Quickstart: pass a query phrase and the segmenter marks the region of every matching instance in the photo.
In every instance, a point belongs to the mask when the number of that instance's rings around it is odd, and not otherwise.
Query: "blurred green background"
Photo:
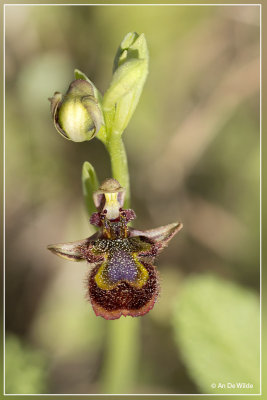
[[[129,162],[133,208],[137,215],[135,227],[146,229],[180,220],[184,223],[184,229],[172,242],[157,262],[161,276],[161,297],[151,312],[142,318],[132,341],[132,354],[122,362],[133,367],[129,382],[121,385],[122,393],[259,393],[259,287],[260,283],[259,250],[259,129],[259,6],[178,6],[168,7],[146,6],[30,6],[6,6],[6,272],[6,393],[120,393],[120,387],[108,388],[108,369],[115,368],[106,356],[109,343],[108,333],[110,324],[118,324],[122,321],[107,321],[95,316],[85,297],[86,263],[76,264],[55,257],[45,249],[48,244],[75,240],[89,236],[91,232],[83,202],[80,178],[82,163],[87,160],[93,164],[101,180],[111,175],[108,154],[98,139],[83,143],[68,142],[55,132],[50,115],[48,98],[56,91],[65,92],[73,78],[73,68],[83,70],[103,93],[111,80],[113,58],[119,44],[128,31],[145,32],[150,54],[150,71],[141,100],[124,136]],[[252,383],[253,389],[211,388],[212,383]]]

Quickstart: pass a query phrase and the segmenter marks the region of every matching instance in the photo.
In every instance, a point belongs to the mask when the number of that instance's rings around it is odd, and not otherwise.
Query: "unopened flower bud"
[[[77,79],[71,83],[67,92],[64,96],[60,92],[55,92],[54,96],[50,99],[51,103],[51,111],[55,126],[58,132],[66,138],[76,142],[80,142],[92,139],[100,129],[103,124],[103,116],[101,107],[95,95],[93,85],[82,79]]]
[[[114,61],[113,72],[118,68],[124,63],[132,59],[142,59],[148,62],[148,50],[147,45],[144,34],[140,34],[140,35],[135,32],[129,32],[124,38],[121,43],[117,51]]]

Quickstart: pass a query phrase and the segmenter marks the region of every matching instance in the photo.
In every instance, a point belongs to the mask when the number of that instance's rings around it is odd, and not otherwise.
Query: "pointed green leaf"
[[[93,193],[98,189],[99,185],[98,179],[95,171],[93,167],[90,163],[86,161],[83,165],[82,170],[82,183],[83,193],[87,211],[88,211],[89,217],[94,211],[95,213],[96,209],[93,200]]]

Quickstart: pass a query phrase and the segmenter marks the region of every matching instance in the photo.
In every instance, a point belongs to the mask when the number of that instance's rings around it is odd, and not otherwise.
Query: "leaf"
[[[257,295],[250,291],[235,284],[211,275],[197,276],[188,279],[185,283],[182,291],[175,302],[174,313],[174,327],[176,343],[190,374],[203,393],[238,394],[244,394],[259,393],[260,365],[259,357],[260,347],[259,341],[260,337],[259,324],[260,313]],[[242,388],[236,386],[241,383],[252,384],[254,388]],[[217,387],[221,382],[225,387]],[[212,388],[212,384],[216,384],[216,388]],[[232,384],[237,387],[228,387]]]
[[[35,394],[44,393],[47,387],[47,372],[48,362],[47,358],[43,352],[36,350],[20,340],[17,336],[9,334],[6,338],[5,349],[5,365],[6,387],[6,393],[11,394]]]
[[[134,89],[138,83],[141,78],[143,81],[143,74],[146,73],[146,65],[145,60],[131,59],[124,63],[114,72],[112,80],[109,88],[106,92],[104,96],[103,105],[104,109],[109,110],[113,108],[118,101]]]
[[[89,216],[94,212],[96,211],[96,209],[93,200],[93,192],[94,192],[98,189],[99,185],[98,179],[95,171],[93,167],[90,163],[86,161],[83,165],[82,170],[82,182],[83,194],[86,206]]]
[[[71,265],[63,261],[64,269],[64,273],[60,273],[57,277],[51,284],[49,291],[46,292],[40,304],[40,311],[34,320],[31,329],[31,334],[35,344],[37,343],[45,352],[49,356],[58,362],[60,359],[77,360],[81,361],[83,355],[90,360],[94,359],[95,355],[102,344],[104,329],[103,325],[104,321],[96,318],[94,312],[90,310],[88,302],[85,299],[85,294],[81,289],[81,279],[85,278],[84,273],[84,269],[80,268],[76,269]]]
[[[111,83],[103,98],[103,110],[105,117],[108,132],[115,132],[118,134],[122,134],[129,122],[135,110],[140,98],[148,72],[148,63],[149,57],[146,40],[144,34],[139,35],[133,32],[129,32],[125,37],[121,43],[116,54],[114,62],[113,75]]]

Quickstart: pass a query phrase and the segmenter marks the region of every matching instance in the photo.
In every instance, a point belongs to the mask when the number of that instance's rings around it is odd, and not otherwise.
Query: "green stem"
[[[107,144],[107,148],[109,152],[111,161],[112,173],[114,179],[118,180],[121,186],[126,189],[126,193],[124,207],[126,209],[130,207],[130,186],[128,166],[127,157],[124,145],[120,134],[113,132],[109,137]]]
[[[136,376],[139,359],[139,350],[140,326],[139,319],[130,317],[121,317],[120,319],[108,322],[108,338],[106,359],[102,377],[102,387],[103,393],[116,394],[131,393],[134,389],[136,382]]]
[[[139,359],[140,345],[140,322],[138,318],[126,317],[122,317],[114,321],[108,321],[108,339],[105,362],[103,367],[102,384],[102,392],[110,394],[123,393],[130,393],[136,384],[136,378]],[[112,130],[112,124],[107,123],[108,129],[108,133],[104,142],[110,155],[112,171],[112,176],[126,189],[126,193],[124,205],[126,209],[130,207],[130,186],[127,156],[121,134]]]

